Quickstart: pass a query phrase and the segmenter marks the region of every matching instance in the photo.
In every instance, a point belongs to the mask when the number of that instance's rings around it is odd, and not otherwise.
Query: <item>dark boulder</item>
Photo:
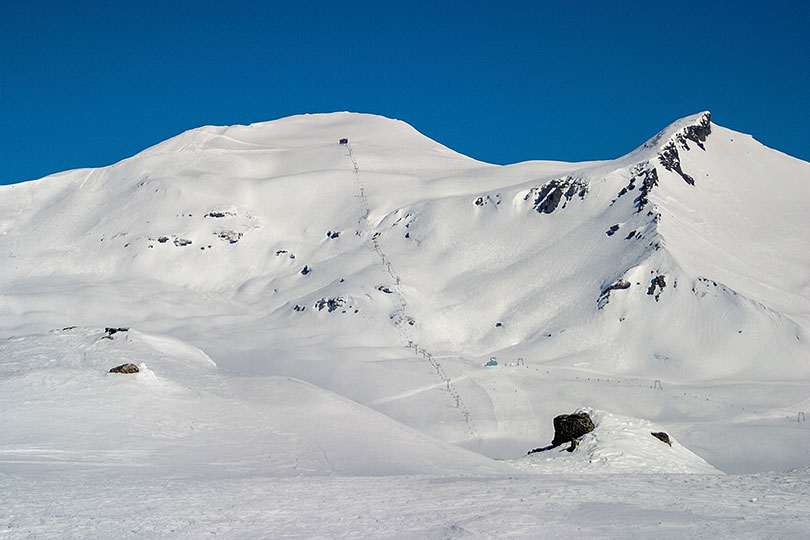
[[[663,442],[667,444],[671,447],[672,446],[671,441],[667,433],[665,432],[651,432],[651,435]]]
[[[113,335],[119,332],[126,332],[130,329],[127,327],[112,328],[108,327],[109,328],[105,328],[105,335],[101,339],[107,339],[112,340],[114,339]]]
[[[104,332],[108,335],[112,335],[119,332],[126,332],[130,329],[127,327],[116,327],[118,328],[111,327],[107,327]]]
[[[595,427],[590,417],[587,413],[582,412],[565,415],[561,415],[554,418],[553,423],[555,431],[554,439],[552,441],[551,446],[555,447],[578,438],[592,431]]]
[[[139,372],[139,368],[134,364],[130,363],[126,363],[115,367],[109,370],[109,373],[117,373],[130,374]]]

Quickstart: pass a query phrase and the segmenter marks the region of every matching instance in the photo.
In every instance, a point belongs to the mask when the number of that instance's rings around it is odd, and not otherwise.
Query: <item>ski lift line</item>
[[[471,417],[471,413],[464,404],[459,393],[439,362],[434,359],[433,355],[413,341],[408,328],[407,303],[401,289],[401,278],[394,268],[390,260],[385,254],[373,229],[369,220],[370,210],[365,188],[361,178],[359,166],[348,139],[342,139],[340,144],[346,146],[349,158],[352,164],[353,174],[353,183],[357,192],[355,196],[361,207],[361,216],[358,222],[364,224],[369,240],[368,246],[378,256],[383,267],[387,273],[395,282],[394,292],[401,306],[391,317],[399,333],[409,348],[413,347],[415,355],[422,354],[423,358],[436,369],[436,375],[446,385],[448,393],[455,398],[456,404],[465,422],[468,434],[475,439],[479,438],[478,431]]]

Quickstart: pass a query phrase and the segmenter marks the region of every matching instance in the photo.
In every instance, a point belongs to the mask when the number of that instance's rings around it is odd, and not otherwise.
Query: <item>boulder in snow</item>
[[[584,412],[578,412],[567,415],[560,415],[554,418],[553,422],[555,433],[551,446],[555,447],[578,438],[594,430],[594,424],[589,415]]]
[[[667,444],[671,447],[672,445],[669,437],[667,433],[665,432],[651,432],[652,436]]]
[[[137,373],[140,371],[137,365],[130,363],[126,363],[115,367],[109,370],[109,373],[119,373],[128,374]]]

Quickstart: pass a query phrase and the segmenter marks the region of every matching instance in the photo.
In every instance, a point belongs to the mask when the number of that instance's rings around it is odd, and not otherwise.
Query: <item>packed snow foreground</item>
[[[454,538],[458,537],[781,538],[806,536],[810,495],[810,239],[806,211],[810,196],[810,164],[766,148],[751,137],[714,125],[706,112],[677,121],[634,151],[618,160],[583,163],[531,162],[499,166],[474,161],[426,138],[402,122],[371,115],[338,113],[301,116],[247,126],[205,127],[187,132],[110,167],[70,171],[0,189],[0,538],[6,538],[279,538]],[[556,415],[587,412],[594,428],[571,443],[550,448]]]

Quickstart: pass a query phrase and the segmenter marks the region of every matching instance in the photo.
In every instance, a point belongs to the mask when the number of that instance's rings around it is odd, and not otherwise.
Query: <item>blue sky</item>
[[[484,161],[503,164],[532,159],[583,160],[612,158],[625,154],[677,118],[708,109],[717,124],[751,134],[766,145],[810,161],[810,9],[804,1],[738,2],[381,2],[240,2],[45,2],[6,3],[0,25],[0,184],[21,181],[72,168],[108,165],[188,129],[207,124],[252,123],[301,113],[345,110],[374,113],[404,120],[426,135],[458,151]]]

